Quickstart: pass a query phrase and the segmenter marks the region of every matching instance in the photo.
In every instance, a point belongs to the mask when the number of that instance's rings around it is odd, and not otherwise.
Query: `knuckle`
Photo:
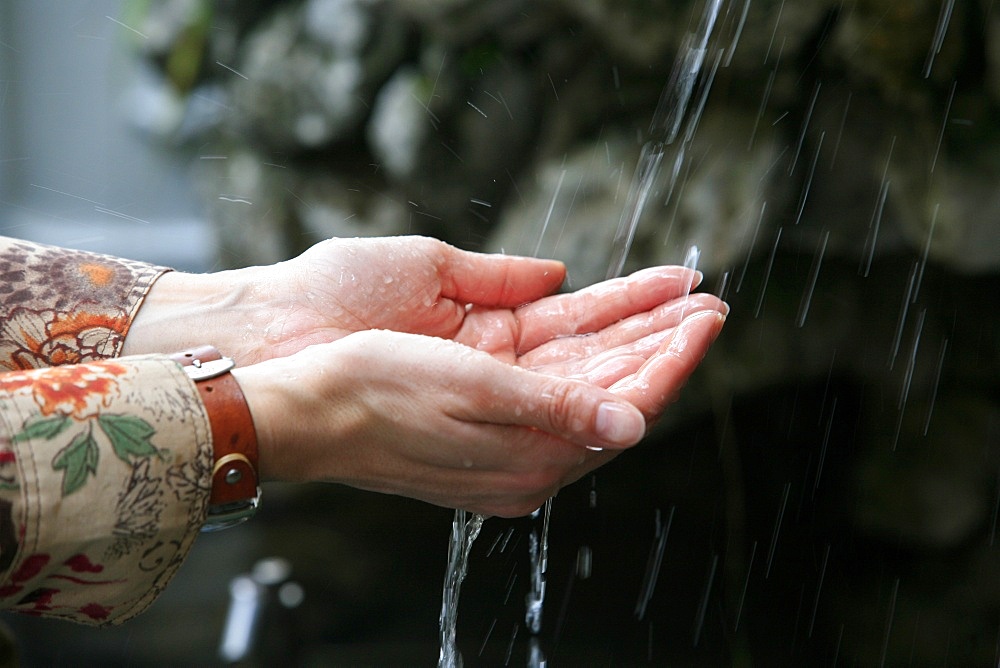
[[[444,242],[438,239],[426,236],[413,236],[410,239],[416,249],[421,253],[427,256],[432,257],[443,256],[449,251],[450,246]]]
[[[578,386],[574,383],[564,381],[551,384],[547,394],[547,420],[554,430],[561,434],[572,434],[582,432],[585,427],[583,419],[579,415],[579,407],[583,400],[582,392]]]

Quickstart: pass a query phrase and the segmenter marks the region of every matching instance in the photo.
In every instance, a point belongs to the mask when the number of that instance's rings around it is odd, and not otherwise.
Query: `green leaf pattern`
[[[72,420],[66,415],[59,415],[45,418],[40,414],[28,419],[25,423],[22,431],[14,436],[13,441],[16,442],[37,438],[45,440],[49,440],[53,439],[63,432],[72,424]]]
[[[99,449],[92,432],[92,428],[88,425],[86,432],[77,434],[68,446],[59,451],[53,460],[52,466],[56,470],[63,470],[62,496],[68,496],[82,487],[87,482],[87,476],[96,474],[96,470],[99,457]]]
[[[100,448],[93,429],[95,422],[110,443],[116,457],[131,466],[137,461],[154,456],[162,458],[161,452],[150,442],[156,431],[145,419],[132,415],[102,414],[85,422],[85,429],[75,433],[69,443],[56,454],[52,461],[52,469],[63,472],[62,497],[67,496],[81,489],[96,472],[100,459]],[[13,437],[14,443],[32,439],[53,440],[61,436],[75,424],[79,424],[66,415],[60,415],[45,417],[40,414],[27,419],[20,432]]]
[[[97,419],[98,424],[109,439],[117,456],[123,461],[129,464],[135,459],[144,458],[152,456],[160,456],[159,450],[149,441],[156,432],[149,423],[138,417],[127,415],[100,415]]]

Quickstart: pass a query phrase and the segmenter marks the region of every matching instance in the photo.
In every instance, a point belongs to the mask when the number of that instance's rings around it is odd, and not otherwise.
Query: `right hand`
[[[331,481],[486,514],[513,517],[530,513],[563,486],[574,481],[642,438],[648,422],[656,418],[690,375],[721,328],[724,317],[713,308],[690,314],[666,336],[652,334],[632,343],[596,346],[561,359],[562,371],[584,376],[588,367],[600,367],[601,384],[528,370],[456,342],[422,335],[370,330],[234,371],[246,395],[259,435],[261,476],[272,479]]]

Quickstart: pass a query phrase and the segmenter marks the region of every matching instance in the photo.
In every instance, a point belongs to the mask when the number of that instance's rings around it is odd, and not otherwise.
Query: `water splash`
[[[868,278],[875,253],[882,216],[887,199],[891,182],[888,177],[892,156],[897,138],[893,135],[883,172],[879,194],[869,227],[869,232],[863,252],[862,265],[859,273]]]
[[[649,142],[643,146],[618,227],[612,243],[613,253],[605,278],[614,278],[622,273],[627,257],[633,243],[639,222],[659,172],[664,155],[664,146],[662,142]]]
[[[816,594],[814,601],[813,609],[808,631],[808,638],[812,637],[819,606],[820,597],[825,577],[831,549],[831,544],[827,543],[825,549],[819,576]]]
[[[811,99],[800,130],[799,137],[795,153],[791,162],[788,173],[789,176],[793,175],[795,169],[800,155],[808,134],[808,130],[815,107],[821,88],[821,82],[817,82],[815,86]]]
[[[948,124],[952,106],[957,86],[957,79],[953,83],[946,107],[942,124],[939,134],[935,151],[930,168],[930,173],[934,173],[938,160],[946,129]]]
[[[927,309],[923,308],[920,312],[917,319],[911,350],[908,356],[898,403],[898,415],[895,435],[892,446],[892,451],[896,450],[903,426],[904,414],[906,409],[915,368],[920,341]]]
[[[895,578],[893,589],[890,600],[889,611],[886,623],[879,666],[884,666],[886,662],[886,658],[888,653],[890,636],[894,620],[899,587],[900,583],[900,578]]]
[[[708,75],[703,77],[702,72],[705,59],[722,4],[722,0],[709,0],[696,31],[685,36],[669,79],[661,94],[648,131],[648,139],[643,145],[629,192],[612,244],[612,254],[606,277],[610,279],[621,274],[633,243],[638,225],[657,179],[669,146],[673,150],[671,171],[666,186],[666,200],[669,202],[686,155],[686,150],[696,130],[717,70],[727,50],[735,50],[736,36],[728,47],[713,47],[716,57]],[[696,101],[690,114],[692,98]]]
[[[456,644],[456,634],[458,605],[461,586],[467,573],[469,555],[472,545],[479,534],[485,519],[483,515],[469,513],[463,510],[456,510],[453,518],[446,576],[444,581],[440,619],[440,651],[438,668],[461,668],[462,659]]]
[[[683,265],[684,267],[693,271],[697,270],[698,263],[700,259],[701,252],[697,245],[691,245],[688,250]],[[681,314],[681,318],[683,318],[686,312],[688,300],[690,295],[690,286],[689,286],[682,305]]]
[[[666,190],[668,203],[686,154],[686,146],[694,136],[717,70],[724,58],[727,66],[735,50],[745,22],[750,0],[744,0],[742,12],[726,46],[713,47],[715,58],[709,73],[703,77],[702,70],[711,38],[724,0],[708,0],[696,32],[686,35],[669,80],[662,93],[649,128],[649,140],[643,146],[613,242],[607,278],[613,278],[621,274],[633,242],[639,221],[655,185],[669,145],[676,143],[672,159],[672,169]],[[440,619],[440,649],[439,668],[450,668],[463,665],[456,645],[457,612],[460,589],[467,572],[469,552],[482,527],[485,517],[456,510],[453,522]],[[542,527],[533,529],[529,536],[529,553],[531,564],[531,585],[526,600],[525,625],[533,636],[529,644],[528,666],[543,668],[546,664],[539,639],[545,599],[548,539],[552,502],[551,498],[532,517],[534,522],[543,513]],[[561,174],[535,248],[536,256],[546,235],[565,176],[565,169]],[[694,269],[700,257],[698,246],[691,246],[685,259],[685,266]],[[519,629],[515,625],[507,653],[507,662]],[[688,113],[693,98],[695,102],[692,113]],[[683,139],[677,142],[683,128]]]
[[[825,130],[820,135],[814,157],[811,164],[810,169],[801,193],[797,212],[794,225],[798,225],[804,212],[813,181],[817,164],[825,137]]]
[[[654,542],[648,558],[646,570],[640,591],[640,595],[635,608],[634,613],[637,619],[642,621],[653,594],[661,567],[666,544],[676,508],[674,505],[671,509],[665,528],[662,524],[660,510],[656,509]]]
[[[546,581],[545,576],[547,569],[548,545],[548,537],[553,499],[549,498],[541,509],[531,516],[535,520],[539,515],[543,515],[541,533],[533,529],[529,535],[529,547],[531,587],[526,599],[525,625],[532,634],[536,635],[541,632],[542,617],[546,588]]]
[[[791,482],[787,482],[784,486],[782,499],[779,511],[777,515],[767,559],[765,579],[769,579],[779,535],[791,488]]]
[[[767,288],[773,268],[775,258],[780,241],[783,227],[779,227],[776,233],[774,242],[768,258],[765,270],[764,277],[756,305],[754,318],[759,318],[761,313]]]
[[[544,221],[539,236],[533,255],[537,257],[540,251],[541,245],[546,235],[549,225],[552,216],[561,191],[564,179],[566,174],[565,168],[561,173]]]
[[[814,499],[819,486],[822,475],[831,433],[834,422],[838,398],[835,396],[833,399],[823,439],[815,476],[812,495]]]
[[[697,612],[694,632],[693,643],[695,647],[699,644],[704,624],[706,614],[709,607],[710,597],[714,582],[719,560],[719,554],[713,554],[706,585],[700,605]]]
[[[752,546],[747,573],[742,589],[736,611],[733,632],[739,631],[739,625],[752,571],[758,543],[754,540]]]
[[[936,29],[933,41],[926,60],[923,74],[925,78],[929,78],[933,67],[934,61],[941,49],[950,21],[954,5],[954,0],[945,0],[942,4]]]
[[[830,234],[829,230],[825,230],[822,236],[810,270],[810,274],[806,290],[803,295],[797,316],[796,323],[799,328],[803,327],[809,310],[827,246]]]
[[[923,435],[926,436],[929,430],[931,420],[937,396],[949,340],[947,337],[943,339],[940,349],[936,374],[927,412],[926,419],[924,425]]]
[[[547,664],[539,638],[542,628],[543,613],[546,593],[546,576],[548,560],[548,539],[553,499],[550,497],[543,506],[534,512],[531,517],[536,524],[540,516],[542,518],[540,532],[537,526],[529,533],[530,588],[526,597],[525,626],[532,635],[529,644],[527,663],[528,668],[544,668]]]

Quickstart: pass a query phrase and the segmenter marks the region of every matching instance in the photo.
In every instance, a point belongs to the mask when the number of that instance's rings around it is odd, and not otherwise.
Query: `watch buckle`
[[[259,506],[260,490],[258,486],[256,496],[252,498],[219,505],[209,505],[206,523],[201,527],[202,532],[214,532],[235,526],[248,520],[255,514]]]

